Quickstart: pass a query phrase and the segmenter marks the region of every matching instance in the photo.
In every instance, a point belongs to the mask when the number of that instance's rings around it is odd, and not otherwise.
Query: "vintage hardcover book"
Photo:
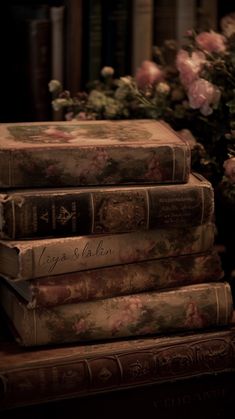
[[[88,187],[57,189],[29,189],[10,190],[0,195],[0,237],[7,239],[22,239],[27,238],[98,234],[109,233],[113,234],[132,231],[169,227],[196,226],[211,221],[214,213],[214,195],[212,185],[199,174],[191,174],[188,183],[180,184],[141,186],[118,186]]]
[[[180,331],[195,330],[228,325],[232,321],[233,307],[231,289],[229,284],[225,282],[217,282],[183,286],[168,290],[160,291],[154,291],[79,303],[61,305],[49,308],[28,309],[26,303],[3,279],[0,284],[0,302],[3,309],[13,326],[17,334],[16,339],[22,346],[30,346],[67,343],[131,337],[135,336],[176,333]]]
[[[37,278],[46,276],[79,271],[90,269],[161,258],[175,256],[198,253],[211,250],[214,243],[215,232],[213,223],[207,223],[196,227],[187,227],[167,229],[166,228],[126,233],[102,235],[76,236],[61,238],[55,238],[17,241],[5,240],[0,241],[0,274],[16,280]]]
[[[206,380],[211,376],[211,381],[216,382],[218,376],[235,372],[235,327],[231,327],[218,330],[179,334],[166,337],[146,337],[139,339],[131,339],[112,341],[96,344],[91,343],[62,346],[61,347],[23,348],[13,342],[7,341],[1,343],[0,350],[0,377],[1,387],[0,409],[10,409],[14,407],[59,400],[71,399],[71,403],[77,403],[78,411],[82,396],[99,397],[104,393],[105,401],[101,408],[106,407],[111,397],[119,399],[120,391],[125,389],[126,400],[132,390],[138,391],[140,397],[136,400],[142,400],[141,395],[144,389],[151,397],[148,404],[143,402],[142,408],[147,408],[150,402],[154,404],[157,413],[162,404],[176,408],[179,403],[187,403],[189,394],[189,388],[186,380],[195,379],[195,386],[199,379],[205,384]],[[185,382],[184,393],[187,399],[172,397],[177,394],[170,391],[174,382],[178,390]],[[193,396],[197,402],[199,394],[204,400],[211,396],[203,385],[203,395],[196,386]],[[93,398],[83,401],[87,409]],[[120,405],[113,403],[114,411]],[[164,396],[164,386],[166,391]]]
[[[53,187],[91,185],[101,185],[167,183],[183,183],[188,181],[190,169],[190,145],[166,124],[160,121],[148,120],[122,120],[120,121],[85,121],[1,124],[0,131],[0,188],[6,188]]]
[[[223,272],[221,264],[221,260],[217,252],[213,251],[200,254],[158,259],[136,263],[126,264],[71,273],[45,277],[26,281],[15,281],[9,280],[9,282],[27,303],[28,308],[57,306],[56,305],[76,303],[85,301],[109,298],[115,296],[133,294],[140,292],[174,288],[179,286],[207,282],[217,281],[223,278]]]
[[[120,417],[127,419],[130,415],[136,419],[150,418],[167,419],[177,418],[184,419],[198,419],[199,417],[203,419],[229,418],[234,407],[235,393],[234,382],[235,374],[233,369],[225,372],[213,373],[194,377],[188,377],[172,381],[160,383],[155,383],[133,387],[126,388],[116,391],[102,391],[99,393],[86,396],[62,398],[34,404],[34,402],[21,406],[6,408],[1,410],[1,419],[7,419],[20,418],[28,419],[44,417],[54,417],[61,419],[68,417],[72,419],[77,419],[78,415],[86,417],[96,417],[104,419],[120,419]],[[143,366],[136,362],[134,373],[141,374],[145,371]]]

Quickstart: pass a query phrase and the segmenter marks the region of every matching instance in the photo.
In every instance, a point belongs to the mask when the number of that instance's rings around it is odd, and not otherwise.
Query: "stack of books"
[[[55,123],[2,124],[0,136],[1,186],[1,228],[0,259],[1,289],[0,302],[18,341],[25,346],[43,345],[89,341],[168,333],[228,325],[232,316],[233,307],[230,286],[221,280],[223,275],[218,254],[214,251],[213,192],[211,184],[199,175],[190,173],[190,146],[163,122],[141,120],[137,121],[88,121],[64,123]]]
[[[116,389],[169,381],[221,372],[234,371],[234,327],[230,327],[233,311],[232,295],[229,284],[223,281],[223,273],[219,257],[214,248],[214,198],[212,185],[199,174],[190,172],[190,146],[164,123],[151,120],[127,121],[81,121],[41,123],[2,124],[0,128],[0,225],[1,229],[0,254],[0,303],[6,322],[19,345],[13,349],[2,343],[0,370],[4,391],[0,407],[16,406]]]

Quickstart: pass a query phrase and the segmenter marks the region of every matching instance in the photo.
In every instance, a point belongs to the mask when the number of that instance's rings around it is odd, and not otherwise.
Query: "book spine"
[[[127,264],[97,269],[76,273],[53,276],[37,280],[13,282],[15,289],[19,292],[21,284],[29,288],[32,296],[27,308],[45,307],[82,302],[92,300],[109,298],[115,296],[133,294],[140,292],[172,288],[185,285],[207,282],[217,281],[223,277],[220,258],[216,252],[211,252],[204,254],[163,259],[131,264]]]
[[[162,393],[163,387],[158,384],[166,383],[169,397],[167,403],[178,402],[172,395],[171,386],[175,383],[180,393],[181,383],[188,383],[188,379],[194,379],[197,384],[200,378],[205,385],[206,378],[210,376],[214,383],[223,373],[235,371],[235,353],[234,332],[226,331],[220,331],[220,335],[200,334],[196,333],[192,336],[183,336],[177,341],[169,339],[164,342],[156,340],[154,345],[141,348],[132,346],[131,340],[128,349],[115,350],[111,353],[100,353],[93,355],[88,351],[84,353],[73,347],[69,355],[65,356],[61,355],[52,357],[48,354],[47,358],[35,360],[27,364],[27,357],[23,358],[21,364],[16,367],[8,365],[0,371],[1,393],[0,408],[10,408],[23,405],[63,399],[70,399],[74,397],[99,394],[113,390],[134,389],[136,397],[136,389],[148,385],[148,394],[151,395],[149,385],[158,385],[152,394],[155,407],[158,409],[162,403],[166,404],[167,400]],[[111,392],[106,400],[108,401],[111,396]],[[185,394],[188,394],[188,387]]]
[[[197,13],[197,1],[195,0],[191,0],[190,2],[187,0],[177,0],[177,6],[176,29],[176,40],[178,41],[179,45],[181,45],[185,43],[186,38],[185,38],[188,32],[194,30],[197,25],[196,17]]]
[[[208,329],[208,328],[228,325],[231,321],[233,312],[233,305],[231,291],[229,283],[217,283],[190,285],[171,290],[141,293],[133,295],[122,296],[76,304],[62,305],[47,309],[28,310],[26,306],[5,283],[1,284],[1,304],[8,317],[10,318],[19,337],[19,342],[24,346],[30,346],[67,343],[130,337],[145,335],[162,334],[192,330]]]
[[[35,20],[28,21],[29,52],[29,67],[31,87],[31,96],[33,112],[33,121],[46,121],[50,120],[50,96],[48,88],[48,84],[51,78],[51,72],[50,43],[51,39],[50,34],[50,20]]]
[[[160,46],[167,40],[173,39],[177,41],[180,46],[184,41],[184,37],[188,30],[194,29],[197,24],[196,20],[197,8],[196,1],[194,0],[186,1],[188,0],[154,0],[154,41],[155,45]]]
[[[70,237],[58,239],[40,239],[31,241],[12,242],[14,247],[15,257],[18,261],[18,275],[15,279],[31,279],[45,276],[86,270],[90,269],[148,260],[203,252],[212,249],[214,241],[214,224],[209,223],[196,227],[188,228],[149,230],[141,232],[124,233],[113,235],[101,235]],[[1,243],[2,248],[7,247],[7,242],[3,241]],[[6,271],[1,273],[7,274],[7,266]]]
[[[50,12],[52,31],[52,79],[55,79],[59,81],[63,84],[64,80],[64,73],[63,69],[64,57],[63,38],[64,30],[64,13],[65,9],[63,5],[58,7],[51,7]]]
[[[65,82],[66,88],[71,92],[72,98],[77,92],[81,91],[82,85],[82,62],[83,50],[82,46],[83,28],[83,4],[84,4],[83,0],[66,0],[65,23],[65,37],[66,41],[65,56],[66,63],[65,74]]]
[[[177,0],[154,0],[154,45],[158,46],[162,46],[165,40],[174,39],[176,38],[176,29],[177,7]]]
[[[199,187],[194,186],[190,187],[186,184],[174,186],[170,185],[162,187],[160,185],[153,189],[126,189],[100,190],[89,192],[81,190],[77,192],[58,192],[30,194],[21,193],[0,195],[0,237],[10,239],[20,239],[38,237],[46,237],[99,234],[111,234],[167,227],[196,226],[211,221],[214,209],[214,196],[212,186],[203,184]]]
[[[102,43],[103,49],[102,53],[103,61],[103,65],[111,66],[114,68],[116,77],[129,75],[131,71],[131,64],[130,60],[131,54],[130,48],[131,44],[132,22],[131,16],[132,14],[131,2],[128,0],[106,0],[102,2],[102,20],[103,18],[102,27],[103,31],[102,38]]]
[[[132,37],[132,74],[135,74],[137,69],[138,69],[144,60],[152,60],[153,56],[153,0],[133,0],[132,7],[133,8],[132,13],[133,24],[132,26],[133,30]]]
[[[64,39],[65,29],[64,24],[65,10],[65,6],[50,6],[51,31],[51,79],[60,81],[61,85],[64,86]],[[54,121],[59,120],[64,120],[63,110],[59,110],[55,111],[53,108],[52,113],[52,118]],[[55,99],[56,94],[54,92],[52,95],[52,99]]]
[[[84,5],[84,28],[83,35],[84,51],[83,58],[85,62],[82,67],[83,75],[82,73],[83,83],[84,87],[88,82],[92,82],[99,79],[102,66],[102,6],[100,0],[87,0]]]

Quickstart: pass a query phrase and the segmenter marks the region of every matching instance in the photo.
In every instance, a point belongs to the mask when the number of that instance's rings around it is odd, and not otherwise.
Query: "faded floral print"
[[[21,336],[23,344],[28,345],[96,340],[136,336],[148,334],[167,334],[173,332],[202,329],[230,324],[233,312],[233,303],[230,285],[224,282],[206,283],[194,285],[189,285],[163,291],[156,291],[140,293],[133,295],[122,296],[76,304],[67,304],[48,309],[29,309],[20,303],[13,292],[2,281],[0,298],[2,306],[9,316],[12,309],[14,313],[13,320],[14,326]],[[25,324],[33,326],[25,328]],[[22,308],[25,312],[22,318]]]

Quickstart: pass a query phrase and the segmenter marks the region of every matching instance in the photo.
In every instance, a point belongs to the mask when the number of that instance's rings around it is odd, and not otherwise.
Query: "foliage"
[[[79,92],[72,97],[69,91],[64,90],[58,81],[52,80],[49,84],[49,88],[54,94],[52,105],[55,110],[64,109],[65,119],[115,119],[148,118],[163,119],[189,140],[192,150],[192,168],[203,174],[216,186],[221,180],[235,185],[235,176],[231,175],[231,166],[235,167],[234,158],[230,166],[230,170],[226,172],[226,161],[235,155],[235,20],[223,21],[221,33],[211,31],[198,33],[191,31],[186,38],[185,45],[179,48],[174,40],[165,41],[163,47],[154,47],[154,61],[144,61],[134,76],[128,76],[116,78],[114,71],[111,67],[104,67],[101,71],[100,79],[92,82],[87,86],[86,92]]]

